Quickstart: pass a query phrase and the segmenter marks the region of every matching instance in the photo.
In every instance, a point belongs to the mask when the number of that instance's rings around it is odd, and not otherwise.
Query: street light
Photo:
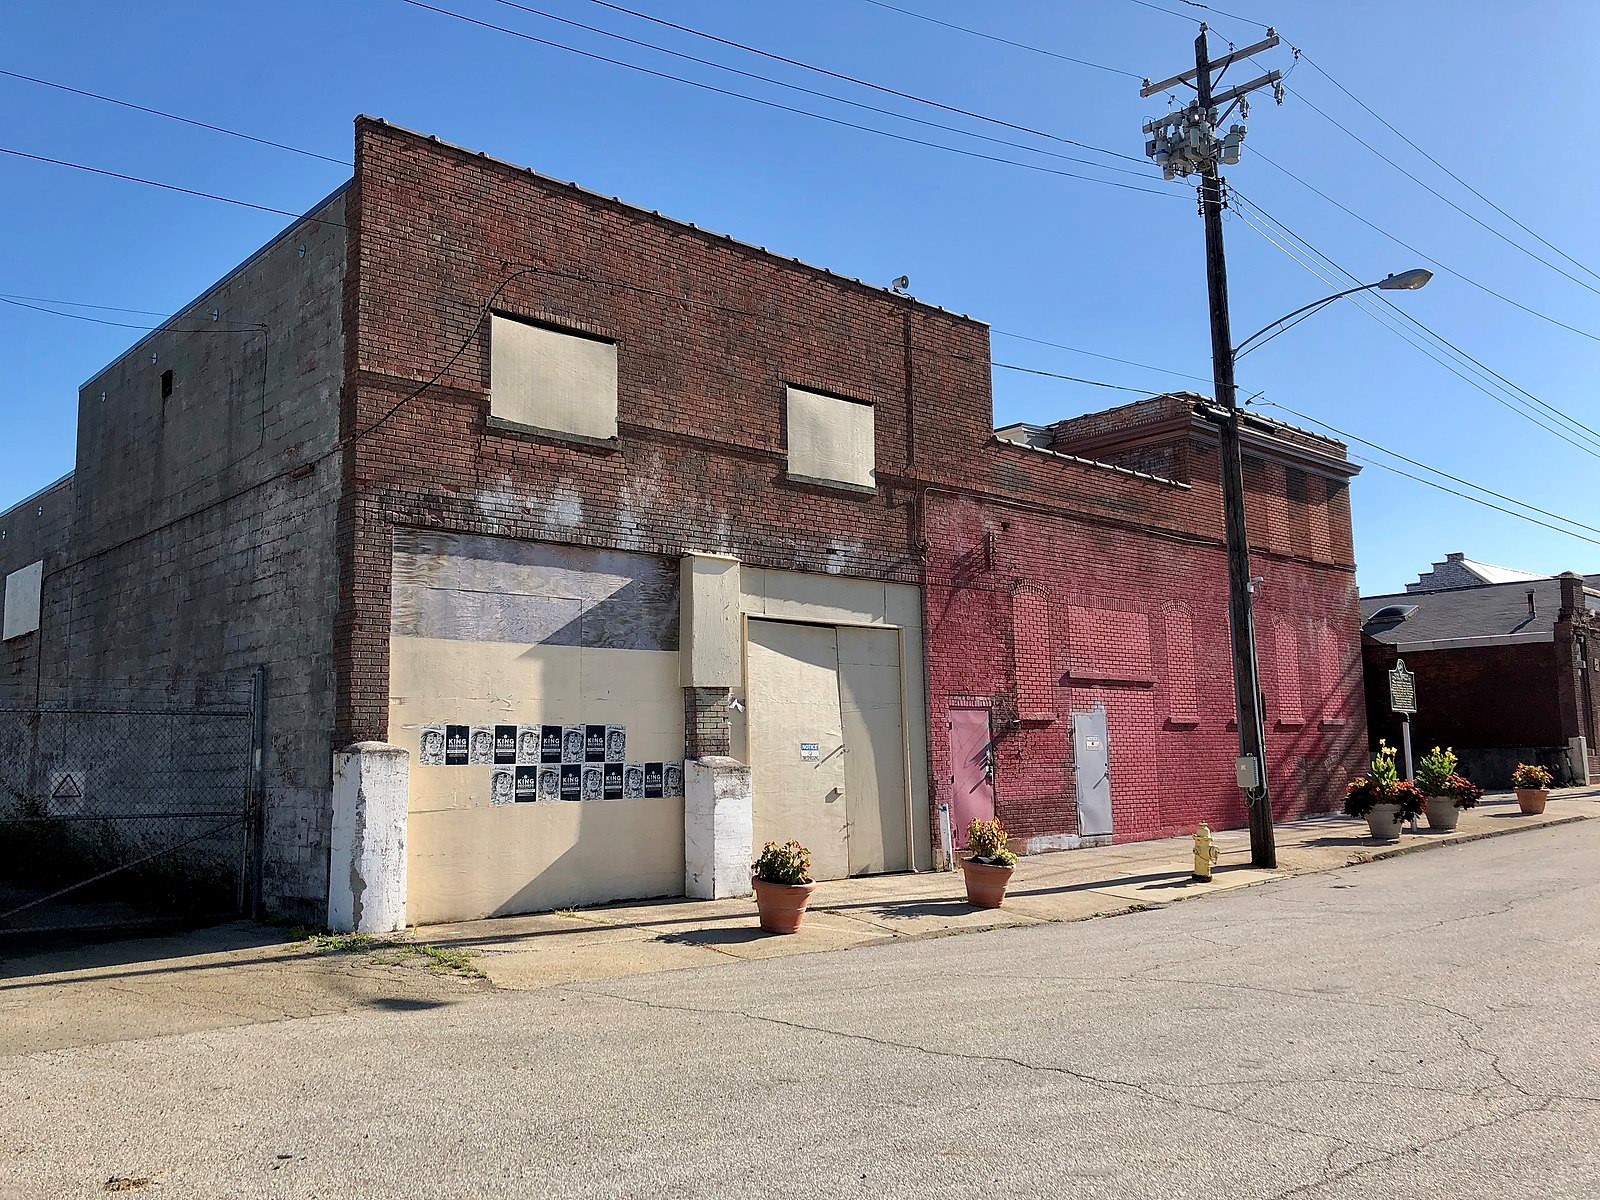
[[[1382,280],[1344,290],[1301,307],[1269,323],[1234,347],[1232,353],[1235,361],[1322,308],[1338,299],[1367,290],[1417,290],[1426,285],[1434,275],[1430,270],[1418,268],[1387,276]],[[1279,325],[1284,326],[1255,345],[1250,344]]]
[[[1237,761],[1237,782],[1249,801],[1252,866],[1271,869],[1277,866],[1267,773],[1264,718],[1253,614],[1254,591],[1259,581],[1251,577],[1244,509],[1240,415],[1235,396],[1235,361],[1337,299],[1366,290],[1415,290],[1427,284],[1433,273],[1418,268],[1330,295],[1282,316],[1228,349],[1225,270],[1220,261],[1220,220],[1208,221],[1208,245],[1213,238],[1217,248],[1207,277],[1220,283],[1221,305],[1213,305],[1213,347],[1219,412],[1209,415],[1219,430],[1229,577],[1230,630],[1233,647],[1236,705],[1240,755]],[[1215,182],[1213,169],[1207,182]]]

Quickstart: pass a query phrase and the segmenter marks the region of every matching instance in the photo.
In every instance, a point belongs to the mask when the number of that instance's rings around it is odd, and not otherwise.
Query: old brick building
[[[724,837],[698,805],[724,782],[752,789],[753,838],[800,836],[823,877],[934,866],[942,803],[958,817],[997,811],[1032,850],[1242,823],[1226,642],[1226,576],[1215,436],[1199,397],[1175,394],[1047,427],[993,428],[987,327],[975,321],[374,120],[359,120],[353,180],[180,314],[182,330],[225,326],[234,336],[158,331],[85,386],[63,566],[44,577],[41,629],[6,643],[7,680],[19,681],[30,637],[48,676],[168,684],[268,670],[257,884],[269,910],[319,914],[328,900],[334,750],[356,741],[391,742],[411,751],[404,826],[410,920],[427,921],[695,890],[701,842]],[[1276,812],[1281,817],[1326,808],[1365,751],[1346,461],[1339,443],[1253,419],[1245,445]],[[557,762],[570,734],[593,761]]]
[[[1470,776],[1485,786],[1506,788],[1517,761],[1538,762],[1552,769],[1560,783],[1579,783],[1600,775],[1600,687],[1595,678],[1594,656],[1600,644],[1600,575],[1537,576],[1505,581],[1362,597],[1365,681],[1372,736],[1400,745],[1400,719],[1391,712],[1387,676],[1398,660],[1415,675],[1418,712],[1412,719],[1412,738],[1419,754],[1436,744],[1453,746]]]

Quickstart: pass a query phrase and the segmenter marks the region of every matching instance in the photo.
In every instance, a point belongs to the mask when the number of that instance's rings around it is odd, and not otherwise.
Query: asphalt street
[[[1600,821],[1587,821],[1267,885],[1125,916],[434,1002],[0,1058],[0,1196],[104,1196],[109,1189],[182,1197],[1169,1197],[1600,1197]]]

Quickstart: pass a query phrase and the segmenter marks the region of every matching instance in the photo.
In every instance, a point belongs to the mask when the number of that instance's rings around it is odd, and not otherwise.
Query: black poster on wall
[[[590,763],[603,763],[606,759],[606,725],[585,725],[584,761]]]
[[[608,762],[604,764],[603,775],[603,798],[607,800],[623,799],[624,795],[624,764],[620,762]]]
[[[496,724],[494,728],[493,762],[498,765],[515,764],[517,756],[517,726]]]
[[[549,764],[556,764],[562,762],[563,727],[558,725],[542,725],[539,762]]]
[[[560,799],[564,801],[576,801],[581,800],[582,766],[578,764],[562,764],[560,770]]]
[[[469,758],[469,726],[450,724],[445,727],[445,764],[450,766],[467,765]]]
[[[538,765],[517,765],[515,773],[514,798],[518,804],[538,801]]]
[[[645,762],[643,766],[643,797],[648,798],[661,798],[663,794],[663,762]]]

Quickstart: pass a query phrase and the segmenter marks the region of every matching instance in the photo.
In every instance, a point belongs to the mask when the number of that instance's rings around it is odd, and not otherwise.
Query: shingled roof
[[[1561,608],[1561,584],[1559,578],[1542,578],[1423,592],[1405,592],[1363,597],[1359,600],[1363,637],[1407,651],[1553,640],[1555,620]],[[1585,576],[1586,587],[1600,590],[1600,574]]]

